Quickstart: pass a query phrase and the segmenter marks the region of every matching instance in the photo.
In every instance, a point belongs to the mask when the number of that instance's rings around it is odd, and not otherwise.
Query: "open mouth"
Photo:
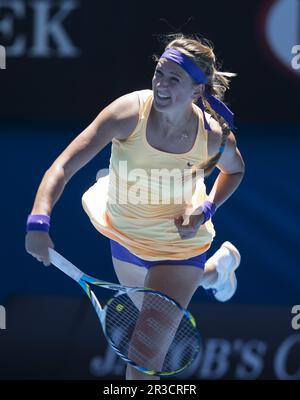
[[[157,96],[159,99],[164,101],[165,100],[169,100],[171,97],[160,93],[158,92],[157,91]]]

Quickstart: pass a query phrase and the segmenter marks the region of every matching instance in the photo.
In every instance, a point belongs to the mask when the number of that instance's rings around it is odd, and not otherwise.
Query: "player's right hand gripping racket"
[[[77,282],[83,289],[90,299],[102,325],[105,336],[112,347],[123,360],[144,373],[152,375],[164,376],[179,373],[192,363],[200,350],[200,337],[195,320],[191,314],[179,305],[176,301],[160,292],[148,288],[128,287],[99,280],[85,274],[53,249],[49,247],[49,254],[51,263]],[[100,287],[113,290],[117,292],[106,304],[103,309],[89,285],[94,285]]]

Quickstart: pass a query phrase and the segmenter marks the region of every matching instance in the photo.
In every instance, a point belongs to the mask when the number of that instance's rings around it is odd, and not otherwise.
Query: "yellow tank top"
[[[188,165],[208,159],[207,146],[207,132],[204,128],[202,111],[193,103],[198,116],[198,130],[195,142],[191,150],[182,154],[169,153],[152,147],[147,140],[146,133],[147,123],[153,100],[152,90],[137,91],[140,103],[138,125],[126,140],[113,139],[108,175],[100,177],[94,185],[85,192],[82,198],[82,204],[92,223],[97,230],[104,235],[118,242],[132,253],[141,258],[152,261],[167,259],[177,260],[190,258],[205,252],[210,246],[215,234],[214,226],[210,220],[201,226],[194,238],[182,240],[174,223],[174,218],[184,214],[188,209],[190,213],[207,199],[206,189],[203,178],[199,177],[190,184],[182,186],[182,170],[189,170]]]

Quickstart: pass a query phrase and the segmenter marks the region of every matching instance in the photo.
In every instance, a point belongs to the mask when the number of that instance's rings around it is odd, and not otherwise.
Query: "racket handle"
[[[189,223],[190,216],[193,215],[201,214],[203,211],[203,206],[197,207],[194,206],[186,210],[186,214],[182,217],[184,218],[182,225],[188,225]],[[197,213],[194,212],[197,211]]]
[[[185,215],[184,218],[182,225],[188,225],[189,221],[190,215]]]
[[[75,266],[61,255],[53,249],[49,247],[48,249],[49,253],[50,262],[59,269],[67,275],[76,281],[79,282],[82,277],[85,274]]]

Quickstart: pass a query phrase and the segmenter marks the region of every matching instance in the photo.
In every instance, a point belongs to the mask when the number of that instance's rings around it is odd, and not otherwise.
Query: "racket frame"
[[[179,373],[193,363],[200,350],[201,337],[196,327],[196,321],[192,314],[181,306],[178,302],[162,292],[154,290],[150,288],[125,286],[105,281],[100,280],[84,273],[73,264],[52,248],[49,248],[49,256],[51,264],[56,267],[78,283],[89,298],[94,308],[102,327],[103,332],[106,339],[115,352],[126,362],[145,374],[160,376],[171,376]],[[119,295],[125,293],[129,294],[131,292],[150,292],[163,298],[169,301],[179,308],[190,322],[198,337],[198,347],[195,352],[193,357],[182,367],[173,371],[156,371],[142,367],[130,359],[124,356],[116,347],[110,337],[107,333],[105,320],[107,308],[111,301]],[[103,308],[90,286],[93,285],[107,289],[116,291],[117,293],[109,299]]]

